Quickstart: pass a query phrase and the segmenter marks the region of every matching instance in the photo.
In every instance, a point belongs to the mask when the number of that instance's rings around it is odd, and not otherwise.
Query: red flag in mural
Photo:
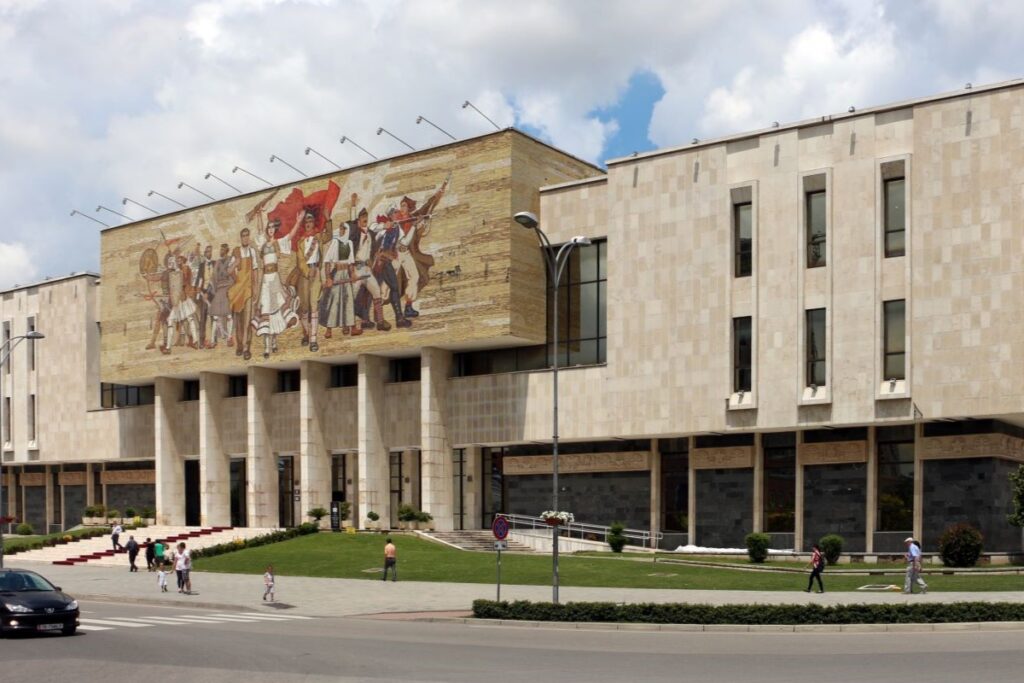
[[[340,188],[334,181],[329,181],[326,189],[317,191],[307,196],[297,187],[268,214],[269,221],[277,219],[281,222],[275,233],[275,238],[280,239],[286,236],[295,226],[296,219],[300,212],[312,212],[314,223],[312,230],[307,230],[302,222],[291,236],[291,246],[293,251],[297,251],[299,243],[304,237],[322,232],[340,194]]]

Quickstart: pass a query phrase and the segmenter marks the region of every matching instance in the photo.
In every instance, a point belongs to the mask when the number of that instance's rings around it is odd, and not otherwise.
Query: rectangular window
[[[36,344],[34,339],[28,338],[26,342],[28,346],[28,359],[30,371],[36,371]],[[27,333],[35,332],[35,317],[29,317],[27,324]]]
[[[0,353],[6,354],[9,351],[12,335],[10,322],[3,322],[3,345],[0,349]],[[11,367],[13,363],[13,358],[8,356],[4,371],[7,375],[11,373]]]
[[[806,310],[806,386],[822,387],[826,385],[826,308]]]
[[[228,398],[243,397],[247,395],[248,387],[248,377],[245,375],[233,375],[228,378]]]
[[[792,533],[795,529],[796,467],[796,434],[791,432],[766,434],[762,436],[763,452],[763,500],[764,530],[769,533]]]
[[[816,191],[805,193],[805,215],[807,238],[806,250],[807,254],[807,267],[811,268],[826,266],[826,229],[827,225],[826,212],[826,191]]]
[[[296,392],[300,390],[300,370],[284,370],[277,373],[278,384],[277,389],[278,393]]]
[[[658,440],[661,463],[662,481],[661,485],[662,497],[662,531],[687,533],[689,528],[689,467],[688,438]]]
[[[3,416],[3,422],[2,426],[3,430],[3,443],[12,443],[11,424],[11,397],[5,397],[3,401],[4,405]]]
[[[345,365],[336,365],[331,367],[330,372],[330,382],[329,386],[332,388],[349,387],[354,387],[358,386],[358,368],[357,364],[349,364]]]
[[[883,302],[884,317],[883,381],[905,379],[905,300],[895,300]]]
[[[877,531],[911,531],[913,527],[914,451],[914,433],[912,425],[903,427],[881,428],[877,429]]]
[[[105,409],[122,408],[143,405],[150,405],[154,403],[155,394],[153,385],[134,386],[117,384],[101,383],[100,387],[101,393],[101,407]]]
[[[750,392],[752,385],[752,317],[733,318],[733,392]]]
[[[906,214],[905,177],[888,179],[883,181],[884,206],[884,228],[885,258],[905,256],[905,234]]]
[[[734,267],[735,277],[749,277],[752,273],[752,254],[753,250],[752,237],[752,202],[733,204],[734,256]]]
[[[200,384],[198,380],[184,380],[182,387],[182,401],[195,401],[199,400],[200,394]]]
[[[558,361],[560,367],[605,363],[606,353],[607,270],[607,240],[593,240],[591,244],[576,246],[569,253],[568,261],[562,271],[562,279],[559,284],[558,315]],[[532,357],[527,349],[521,349],[526,355],[495,356],[493,368],[511,370],[513,359],[516,369],[528,369]],[[554,312],[555,304],[553,283],[549,281],[547,293],[547,339],[552,342],[554,337]],[[553,358],[548,358],[548,366],[553,362]],[[552,256],[558,251],[556,246],[552,252]]]
[[[28,440],[33,443],[37,438],[36,401],[36,396],[33,394],[29,395],[28,408]]]
[[[389,381],[394,383],[420,381],[421,366],[419,357],[394,359],[389,362]]]

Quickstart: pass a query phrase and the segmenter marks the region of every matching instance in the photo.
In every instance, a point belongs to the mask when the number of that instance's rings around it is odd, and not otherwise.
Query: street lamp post
[[[26,339],[33,340],[38,340],[46,338],[42,333],[32,330],[25,335],[9,338],[0,348],[0,376],[14,349],[21,341]],[[4,524],[0,523],[0,569],[4,568],[4,545],[3,530]],[[2,455],[0,455],[0,499],[2,499],[3,485],[3,478]],[[3,424],[5,417],[2,402],[0,402],[0,424]],[[6,510],[0,510],[0,518],[6,517]]]
[[[552,428],[552,468],[553,472],[552,491],[552,511],[558,512],[559,487],[558,485],[559,465],[558,440],[559,436],[558,423],[559,409],[558,396],[559,344],[559,292],[561,277],[574,247],[590,245],[590,239],[584,236],[575,236],[570,241],[562,244],[556,252],[546,234],[541,230],[538,218],[532,212],[520,212],[515,214],[514,220],[525,228],[533,230],[537,235],[550,279],[553,284],[553,334],[552,343],[554,347],[552,369],[553,403]],[[560,533],[558,524],[552,527],[552,579],[553,603],[559,604],[559,543]]]

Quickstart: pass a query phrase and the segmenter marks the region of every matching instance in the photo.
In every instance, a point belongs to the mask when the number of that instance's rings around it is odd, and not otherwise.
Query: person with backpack
[[[810,564],[811,572],[805,592],[811,592],[814,580],[817,579],[819,588],[818,593],[825,593],[821,577],[826,565],[825,557],[821,549],[817,543],[812,546],[812,555]]]

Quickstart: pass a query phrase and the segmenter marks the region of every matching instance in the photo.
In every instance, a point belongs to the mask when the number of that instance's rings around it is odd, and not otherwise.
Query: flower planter
[[[547,518],[544,520],[546,524],[553,527],[561,525],[560,524],[560,520],[557,518]]]

